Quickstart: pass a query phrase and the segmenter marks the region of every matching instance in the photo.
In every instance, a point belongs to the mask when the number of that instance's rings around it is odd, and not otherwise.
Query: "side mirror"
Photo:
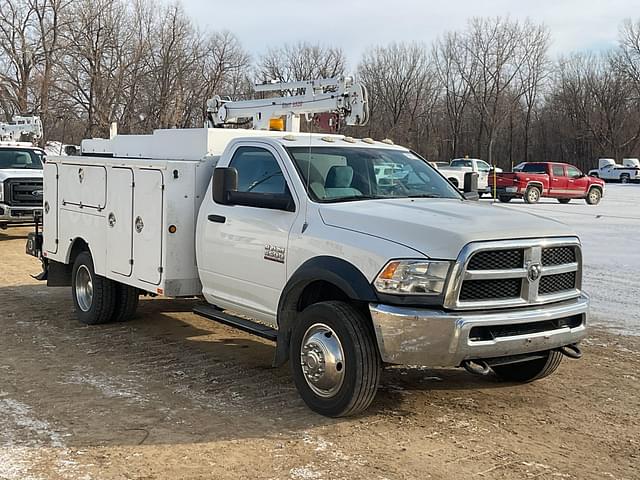
[[[218,167],[214,169],[212,192],[213,194],[213,200],[217,203],[226,205],[231,204],[230,196],[231,192],[236,192],[237,190],[238,174],[236,168],[226,167]]]
[[[464,176],[464,180],[463,193],[464,198],[468,200],[479,200],[478,187],[478,172],[466,172]]]

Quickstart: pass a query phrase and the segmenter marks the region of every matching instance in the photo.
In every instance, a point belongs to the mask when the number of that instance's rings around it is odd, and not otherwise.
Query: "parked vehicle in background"
[[[588,176],[600,178],[606,181],[623,183],[640,182],[640,161],[636,158],[630,158],[624,159],[622,165],[616,163],[615,159],[609,158],[601,158],[598,162],[598,168],[589,171]]]
[[[12,225],[30,224],[34,222],[35,216],[42,213],[43,191],[43,160],[45,156],[44,150],[34,146],[33,143],[20,141],[23,136],[29,135],[34,141],[42,137],[42,125],[39,117],[15,116],[12,122],[4,123],[0,121],[0,228],[4,229]]]
[[[467,172],[474,172],[478,173],[478,190],[479,194],[488,193],[490,192],[488,181],[489,174],[493,171],[491,165],[484,160],[471,158],[459,158],[451,161],[449,165],[445,166],[437,165],[440,172],[456,187],[462,191],[464,184],[464,177]],[[502,172],[500,168],[496,168],[496,172]]]
[[[598,178],[587,176],[576,167],[571,164],[547,162],[526,162],[517,165],[512,173],[497,173],[495,177],[497,197],[502,202],[508,202],[514,198],[523,198],[526,203],[537,203],[541,197],[557,198],[560,203],[568,203],[573,199],[584,199],[589,205],[595,205],[599,203],[604,193],[604,181]],[[489,179],[490,189],[494,186],[492,174]]]

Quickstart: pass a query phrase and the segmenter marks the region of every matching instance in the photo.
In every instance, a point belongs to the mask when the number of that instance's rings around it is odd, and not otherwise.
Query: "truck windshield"
[[[457,199],[461,198],[453,186],[425,161],[416,155],[407,151],[377,148],[321,147],[289,147],[287,149],[298,171],[307,187],[307,191],[312,200],[327,203],[373,199],[404,198],[446,198]]]
[[[12,149],[0,148],[0,169],[32,169],[39,170],[43,169],[43,164],[42,160],[43,154],[37,151],[26,149]]]

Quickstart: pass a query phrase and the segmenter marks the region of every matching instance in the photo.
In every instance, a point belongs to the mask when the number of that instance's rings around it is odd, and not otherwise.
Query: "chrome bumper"
[[[29,207],[20,207],[10,206],[0,203],[0,222],[5,222],[14,224],[19,223],[34,223],[34,216],[36,212],[42,214],[42,207],[31,206]]]
[[[469,359],[480,359],[523,354],[551,349],[578,342],[586,335],[587,315],[590,297],[582,293],[577,299],[530,308],[523,308],[495,311],[473,311],[457,312],[399,307],[379,304],[370,304],[370,310],[380,352],[384,362],[396,364],[451,367],[460,365],[462,361]],[[473,327],[489,327],[512,326],[516,332],[519,325],[555,320],[572,318],[578,323],[574,327],[564,326],[528,333],[492,337],[491,339],[478,339],[469,337]]]

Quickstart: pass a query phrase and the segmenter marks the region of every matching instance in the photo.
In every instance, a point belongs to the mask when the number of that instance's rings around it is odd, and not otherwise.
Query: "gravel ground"
[[[529,385],[512,385],[472,376],[461,370],[391,369],[385,372],[382,387],[370,411],[359,417],[332,421],[309,412],[297,395],[286,368],[271,369],[272,346],[250,336],[192,315],[190,301],[142,300],[137,319],[125,324],[85,327],[74,320],[69,288],[48,288],[29,277],[40,269],[37,261],[23,254],[27,228],[0,232],[0,480],[71,479],[419,479],[486,478],[509,479],[639,479],[640,458],[640,337],[619,335],[638,332],[639,237],[640,214],[623,199],[638,191],[611,188],[601,207],[587,207],[576,201],[562,206],[550,201],[533,207],[537,212],[575,224],[583,236],[587,266],[586,287],[594,295],[593,321],[597,325],[584,345],[585,355],[581,361],[565,361],[553,376]],[[530,208],[513,203],[503,208]]]

